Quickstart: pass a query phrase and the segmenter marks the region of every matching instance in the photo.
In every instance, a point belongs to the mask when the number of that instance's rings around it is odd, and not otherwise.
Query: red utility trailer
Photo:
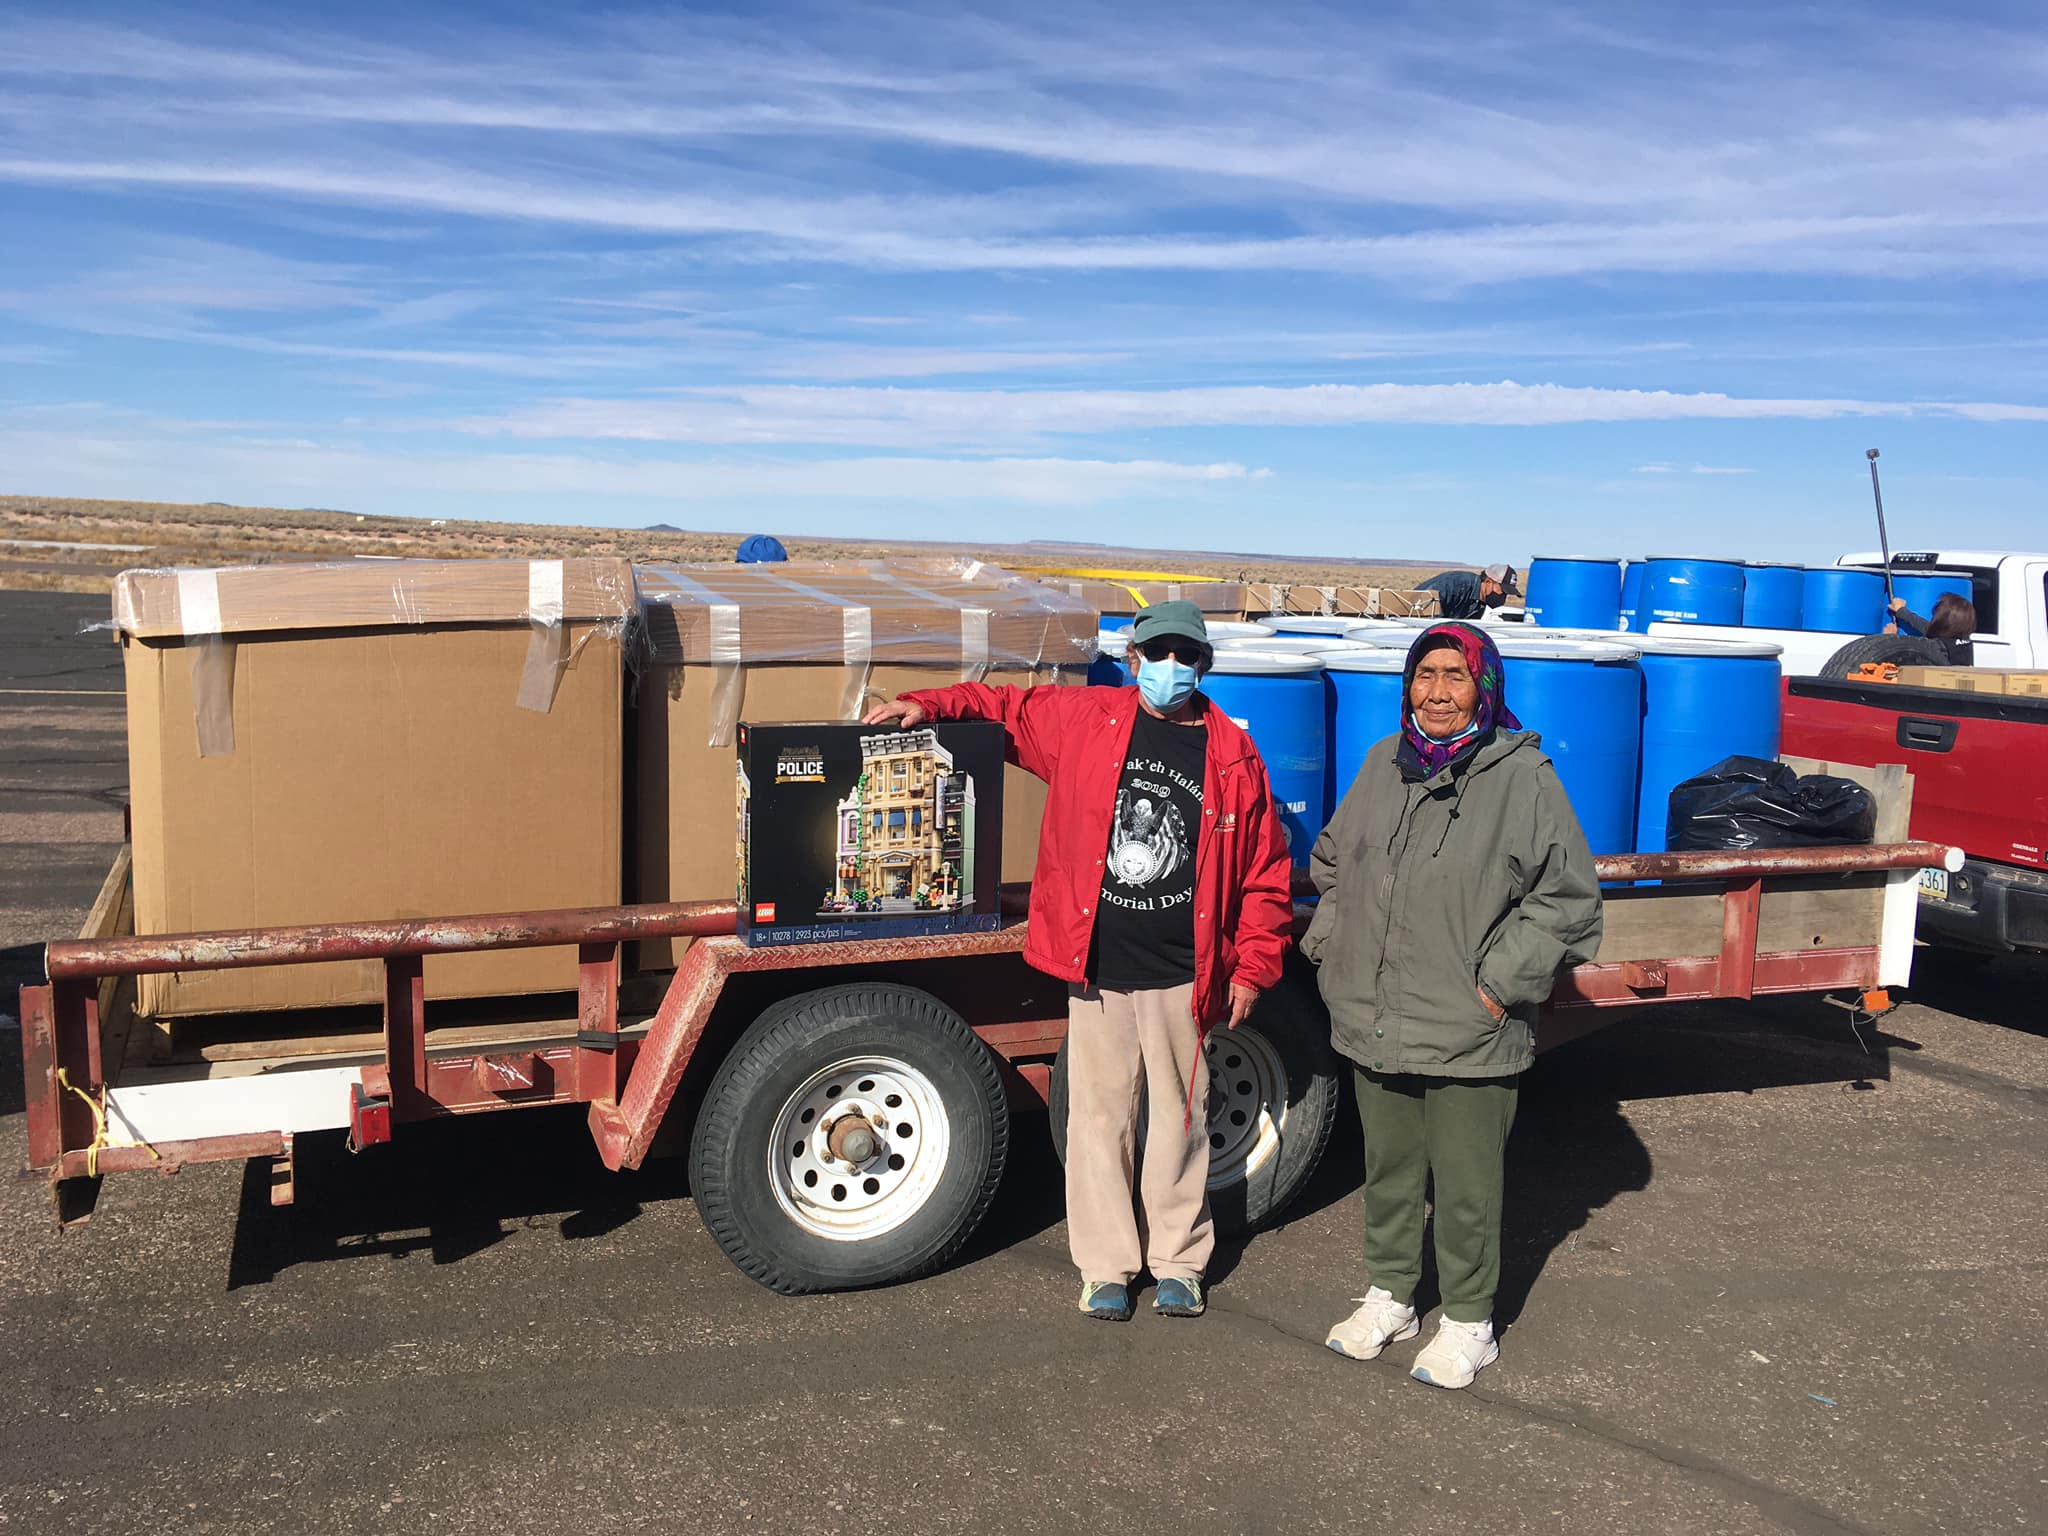
[[[85,1220],[105,1175],[232,1159],[271,1159],[275,1201],[290,1202],[295,1138],[333,1132],[367,1155],[420,1120],[582,1102],[599,1155],[610,1169],[637,1168],[661,1140],[688,1145],[692,1192],[715,1239],[753,1279],[784,1293],[868,1285],[914,1276],[946,1260],[974,1231],[1002,1175],[1013,1109],[1049,1104],[1063,1131],[1065,988],[1022,965],[1023,921],[981,934],[752,949],[735,937],[731,903],[630,906],[146,937],[129,934],[125,848],[81,937],[48,945],[46,982],[21,989],[30,1166],[48,1176],[60,1221]],[[1880,844],[1850,848],[1601,858],[1608,922],[1599,958],[1562,976],[1542,1019],[1539,1050],[1655,1003],[1807,992],[1849,993],[1873,1009],[1909,976],[1916,877],[1926,867],[1959,868],[1961,850],[1903,840],[1911,784],[1898,769],[1876,769]],[[1298,962],[1241,1029],[1211,1036],[1212,1202],[1225,1229],[1251,1230],[1277,1216],[1311,1178],[1339,1108],[1341,1078],[1310,967]],[[342,959],[380,959],[386,976],[381,1017],[366,1032],[293,1036],[286,1022],[167,1056],[144,1045],[131,1008],[135,976]],[[424,1000],[420,962],[428,955],[566,944],[581,946],[579,992],[484,1022],[439,1015]],[[696,938],[673,973],[623,977],[622,945],[664,935]]]

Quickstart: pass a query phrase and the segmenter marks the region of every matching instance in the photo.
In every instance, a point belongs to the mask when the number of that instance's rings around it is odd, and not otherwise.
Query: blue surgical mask
[[[1161,713],[1170,713],[1184,705],[1193,693],[1199,676],[1198,670],[1169,656],[1161,660],[1139,659],[1137,683],[1146,702]]]

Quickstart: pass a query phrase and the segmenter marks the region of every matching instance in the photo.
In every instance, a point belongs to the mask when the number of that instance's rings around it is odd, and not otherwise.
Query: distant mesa
[[[682,533],[688,531],[673,525],[663,522],[643,526],[643,531]]]

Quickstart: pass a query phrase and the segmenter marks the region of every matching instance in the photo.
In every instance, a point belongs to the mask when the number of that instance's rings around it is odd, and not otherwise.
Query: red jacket
[[[1069,982],[1083,983],[1110,839],[1114,804],[1137,712],[1142,708],[1136,687],[997,687],[965,682],[954,687],[904,694],[935,718],[999,720],[1008,730],[1008,759],[1048,782],[1050,788],[1030,901],[1025,960],[1039,970]],[[1203,1029],[1225,1015],[1230,982],[1264,990],[1279,982],[1292,924],[1291,863],[1263,763],[1249,737],[1226,716],[1204,702],[1207,736],[1202,825],[1196,840],[1194,1017]]]

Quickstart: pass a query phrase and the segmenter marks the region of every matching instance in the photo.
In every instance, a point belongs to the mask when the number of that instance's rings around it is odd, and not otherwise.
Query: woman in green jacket
[[[1365,1258],[1372,1280],[1360,1307],[1327,1336],[1331,1350],[1365,1360],[1420,1332],[1413,1297],[1420,1273],[1426,1184],[1434,1176],[1434,1225],[1443,1314],[1437,1335],[1419,1354],[1411,1374],[1432,1385],[1460,1388],[1499,1356],[1491,1321],[1498,1276],[1505,1141],[1515,1112],[1519,1074],[1531,1064],[1536,1016],[1562,968],[1594,958],[1603,916],[1590,850],[1551,762],[1506,706],[1499,650],[1477,627],[1447,622],[1424,631],[1407,656],[1400,731],[1375,746],[1313,852],[1312,872],[1321,900],[1302,947],[1318,968],[1337,1049],[1352,1061],[1365,1145]]]

